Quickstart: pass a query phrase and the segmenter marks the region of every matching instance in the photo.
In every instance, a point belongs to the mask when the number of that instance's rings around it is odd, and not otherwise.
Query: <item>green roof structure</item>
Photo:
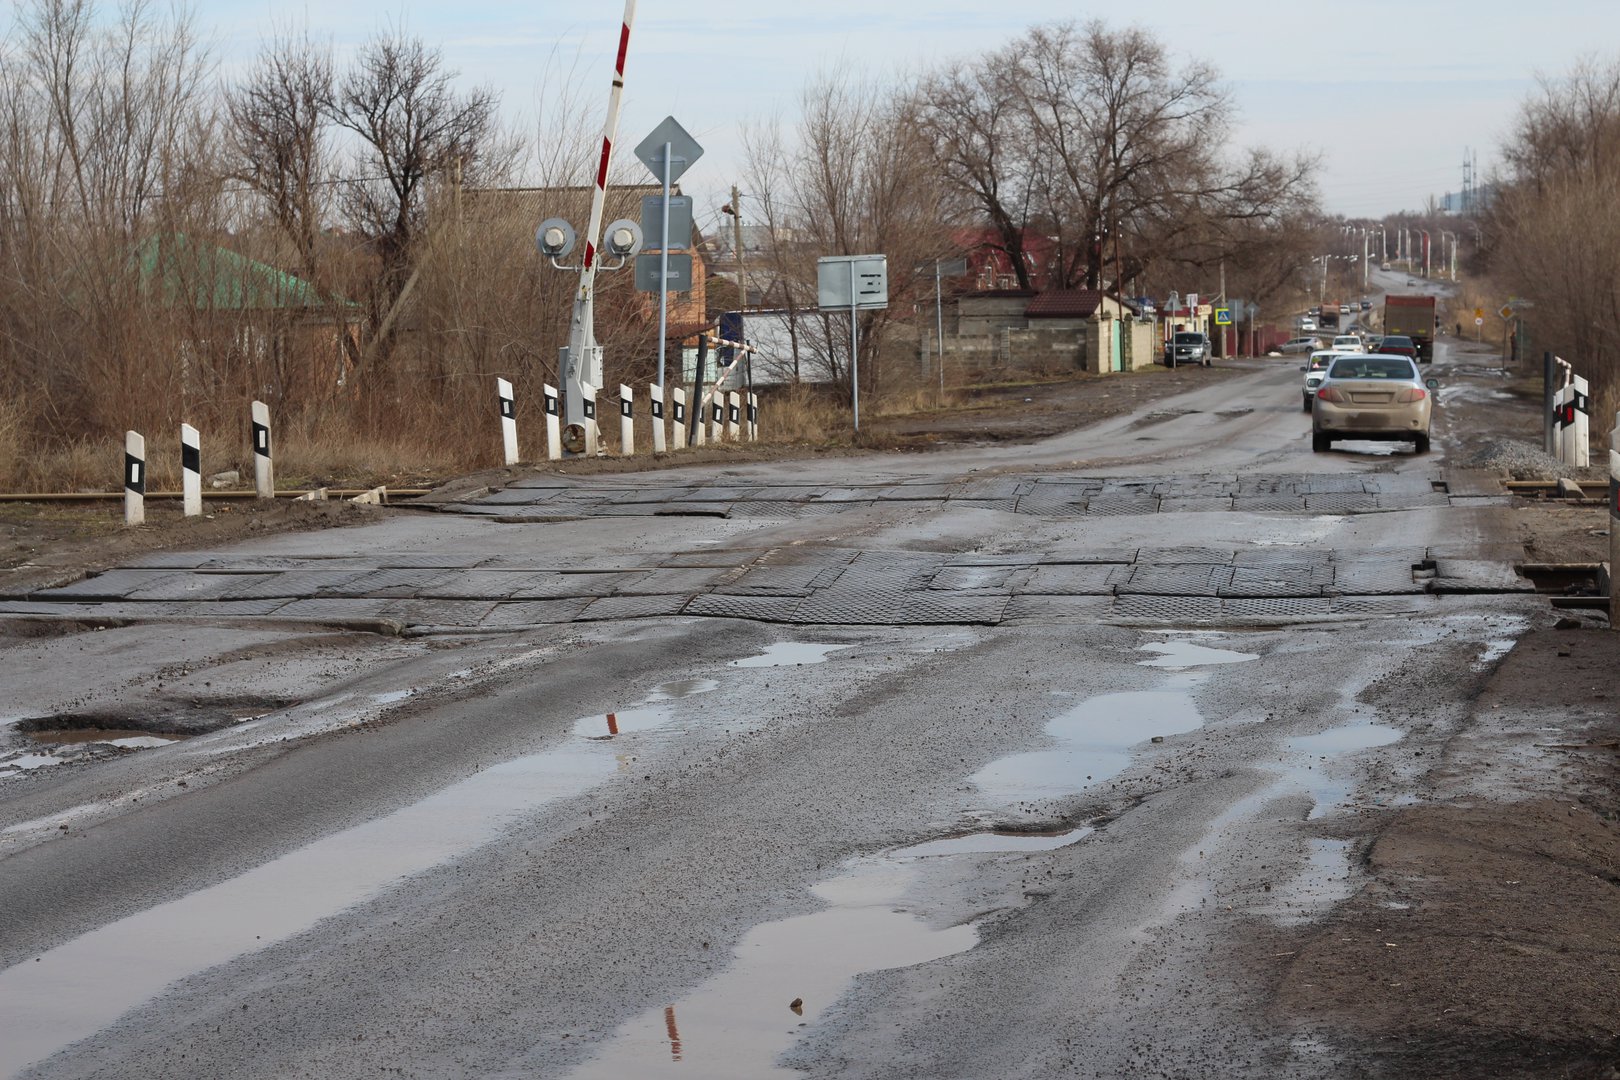
[[[338,296],[323,299],[318,289],[306,280],[230,250],[212,244],[195,242],[182,232],[147,238],[137,249],[135,260],[143,287],[169,305],[188,305],[198,309],[239,311],[256,310],[306,310],[335,306],[352,308],[358,305]]]

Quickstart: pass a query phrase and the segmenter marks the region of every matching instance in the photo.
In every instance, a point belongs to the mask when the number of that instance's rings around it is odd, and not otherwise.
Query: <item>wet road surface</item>
[[[1433,455],[1367,443],[1312,455],[1293,361],[1271,361],[1201,392],[1033,446],[529,483],[367,527],[149,559],[67,587],[0,600],[1,613],[107,622],[109,628],[10,641],[6,719],[49,730],[94,727],[106,741],[32,743],[0,763],[0,1072],[42,1076],[978,1076],[1127,1075],[1172,1064],[1192,1075],[1334,1076],[1333,1055],[1274,1029],[1219,956],[1257,925],[1293,925],[1348,894],[1356,872],[1335,816],[1422,798],[1422,754],[1462,723],[1469,689],[1540,607],[1515,576],[1500,503],[1444,467],[1444,393]],[[159,728],[177,742],[115,745]]]

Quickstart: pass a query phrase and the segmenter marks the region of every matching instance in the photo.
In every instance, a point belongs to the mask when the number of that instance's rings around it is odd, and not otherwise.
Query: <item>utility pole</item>
[[[730,192],[731,198],[730,207],[733,218],[733,241],[737,266],[739,295],[738,304],[739,312],[745,310],[747,305],[747,290],[740,210],[740,192],[737,186],[733,185]]]

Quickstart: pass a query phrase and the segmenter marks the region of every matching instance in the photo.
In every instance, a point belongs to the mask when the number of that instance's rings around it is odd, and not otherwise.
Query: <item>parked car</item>
[[[1200,332],[1181,331],[1174,334],[1172,340],[1165,345],[1164,361],[1167,366],[1173,368],[1181,364],[1192,363],[1208,366],[1212,365],[1211,346],[1208,337]]]
[[[1430,431],[1433,397],[1430,391],[1438,387],[1438,380],[1424,381],[1414,360],[1404,356],[1372,354],[1334,357],[1317,388],[1312,410],[1312,452],[1327,452],[1335,439],[1399,440],[1412,442],[1416,454],[1430,451]]]
[[[1310,352],[1322,348],[1322,341],[1315,337],[1305,336],[1307,337],[1297,337],[1288,341],[1279,347],[1279,351],[1285,354]]]
[[[1376,351],[1383,354],[1400,355],[1409,357],[1415,361],[1417,357],[1417,346],[1410,337],[1399,335],[1390,335],[1381,338]]]
[[[1313,352],[1307,364],[1301,366],[1300,370],[1305,373],[1303,392],[1303,411],[1310,412],[1317,388],[1323,379],[1330,364],[1339,355],[1330,349]]]
[[[1366,351],[1362,337],[1357,334],[1335,336],[1330,347],[1335,351],[1341,353],[1358,353]]]

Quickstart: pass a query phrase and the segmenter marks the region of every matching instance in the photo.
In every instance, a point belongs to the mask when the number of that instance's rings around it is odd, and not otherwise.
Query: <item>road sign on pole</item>
[[[860,310],[882,309],[888,307],[887,264],[886,255],[857,255],[853,256],[831,256],[818,259],[818,306],[823,310],[848,309],[850,317],[851,381],[854,430],[859,431],[858,350],[858,314]]]
[[[659,297],[657,386],[664,387],[667,340],[667,301],[669,288],[671,219],[672,211],[671,185],[702,155],[703,149],[671,115],[657,126],[635,149],[635,154],[662,183],[660,207],[661,239],[657,280]],[[681,240],[683,248],[690,239],[689,200],[687,233]],[[690,277],[690,256],[686,276]],[[638,277],[641,271],[638,259]]]

